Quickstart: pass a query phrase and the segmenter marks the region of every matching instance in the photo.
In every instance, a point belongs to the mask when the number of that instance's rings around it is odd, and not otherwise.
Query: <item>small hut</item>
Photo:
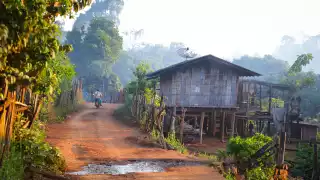
[[[182,109],[186,108],[186,118],[190,118],[194,120],[194,125],[199,124],[197,123],[198,117],[201,117],[200,126],[200,137],[202,140],[202,134],[205,133],[215,136],[218,132],[223,140],[225,136],[229,131],[224,124],[229,123],[234,124],[231,122],[226,122],[226,119],[234,122],[235,112],[238,107],[237,101],[238,97],[238,89],[239,77],[249,76],[261,76],[257,73],[212,55],[207,55],[190,60],[187,60],[160,70],[147,74],[147,79],[160,78],[160,94],[166,97],[165,105],[175,111],[174,113],[181,114]],[[231,128],[232,133],[234,133],[234,128]]]
[[[313,138],[316,138],[318,131],[318,125],[308,123],[304,122],[296,122],[298,123],[293,123],[291,127],[291,137],[289,137],[293,139],[304,140],[309,140]]]

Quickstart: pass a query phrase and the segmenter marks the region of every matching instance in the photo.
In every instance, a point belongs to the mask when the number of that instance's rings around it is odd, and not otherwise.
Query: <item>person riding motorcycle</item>
[[[95,103],[98,103],[96,102],[100,103],[100,106],[102,106],[101,100],[102,96],[102,94],[98,89],[93,93],[95,94],[93,94],[95,99]]]

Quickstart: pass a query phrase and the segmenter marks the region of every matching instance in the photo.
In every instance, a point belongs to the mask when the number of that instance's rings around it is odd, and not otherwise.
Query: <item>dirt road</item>
[[[50,124],[47,128],[47,141],[53,145],[59,148],[66,159],[68,173],[81,170],[83,166],[94,163],[116,163],[132,159],[136,160],[151,159],[155,160],[164,159],[172,159],[191,160],[185,156],[174,151],[169,151],[153,147],[144,147],[131,140],[137,138],[142,139],[145,137],[135,128],[129,127],[116,120],[112,115],[113,111],[117,108],[117,104],[104,104],[102,108],[98,109],[94,108],[93,104],[87,104],[85,109],[80,112],[73,114],[69,119],[62,123],[58,124]],[[168,179],[191,180],[191,179],[204,180],[223,179],[220,174],[213,169],[203,165],[199,166],[184,166],[167,168],[165,172],[147,173],[133,173],[122,175],[92,175],[74,176],[73,179]]]

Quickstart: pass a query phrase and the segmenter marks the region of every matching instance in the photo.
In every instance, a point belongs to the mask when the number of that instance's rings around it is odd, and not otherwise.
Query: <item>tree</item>
[[[270,55],[265,55],[263,58],[246,56],[242,56],[242,57],[238,59],[234,59],[233,62],[234,63],[241,66],[259,73],[263,75],[264,76],[259,79],[263,80],[276,83],[285,74],[289,67],[289,64],[283,60],[277,59]]]
[[[112,71],[112,66],[117,60],[119,56],[122,49],[122,37],[120,36],[118,28],[115,23],[109,20],[104,17],[98,17],[92,19],[87,29],[82,28],[78,29],[76,28],[67,34],[67,38],[66,42],[73,44],[74,50],[70,55],[71,60],[76,66],[76,71],[78,76],[84,78],[84,86],[88,89],[86,90],[91,92],[92,88],[100,88],[101,84],[108,85],[110,91],[114,91],[121,86],[119,79]]]
[[[53,88],[57,87],[60,81],[62,76],[72,76],[72,69],[63,58],[64,53],[69,52],[72,48],[68,45],[61,45],[59,41],[60,30],[55,21],[58,16],[71,17],[74,13],[92,3],[90,0],[55,0],[50,1],[44,0],[22,0],[20,1],[0,1],[0,96],[0,118],[0,168],[3,164],[2,163],[6,153],[10,148],[11,139],[13,126],[16,119],[20,121],[25,120],[24,125],[18,128],[18,130],[28,127],[30,129],[33,121],[37,118],[41,107],[43,95],[51,95],[53,92]],[[30,89],[36,94],[35,102],[28,106],[22,103],[16,102],[18,98],[23,102],[25,98],[25,93],[22,93],[17,96],[15,92],[18,88],[23,90]],[[16,104],[22,104],[26,110],[22,117],[17,115],[15,108]],[[65,70],[61,67],[67,65]],[[12,177],[3,177],[7,179]],[[40,98],[37,97],[40,93]]]
[[[313,58],[312,54],[302,54],[297,57],[297,59],[289,69],[288,72],[287,76],[284,78],[283,82],[284,82],[289,85],[290,85],[296,89],[296,91],[315,85],[316,77],[315,73],[311,71],[310,71],[306,73],[302,73],[302,68],[307,65],[311,62]]]
[[[305,54],[309,53],[313,55],[314,59],[314,60],[310,62],[310,64],[303,68],[308,71],[312,70],[316,73],[320,72],[317,68],[314,67],[319,67],[320,63],[319,62],[320,54],[319,45],[320,35],[314,35],[316,36],[311,36],[309,37],[305,36],[303,41],[301,42],[296,41],[293,37],[288,36],[284,36],[282,40],[282,43],[276,50],[273,54],[276,57],[287,61],[291,64],[292,63],[296,60],[297,54]]]
[[[0,52],[0,68],[1,88],[4,88],[6,83],[16,86],[17,85],[30,85],[33,81],[35,84],[42,82],[37,78],[41,74],[46,67],[49,61],[55,59],[56,55],[59,51],[69,52],[71,49],[69,45],[61,46],[58,39],[58,37],[60,32],[58,26],[54,23],[57,16],[72,16],[73,12],[72,9],[77,11],[92,2],[88,0],[69,1],[63,0],[52,1],[49,3],[44,0],[37,0],[33,1],[0,1],[0,11],[0,28],[1,36],[0,41],[1,45]],[[36,85],[33,87],[41,87]]]
[[[142,44],[122,52],[120,56],[118,61],[114,64],[112,68],[113,72],[119,75],[122,84],[125,85],[130,82],[131,79],[134,78],[133,72],[136,66],[143,60],[147,59],[149,65],[152,70],[156,70],[162,68],[178,63],[184,60],[184,58],[180,57],[177,52],[178,49],[185,47],[183,43],[176,42],[172,42],[169,46],[165,46],[157,44],[153,45],[154,44]]]

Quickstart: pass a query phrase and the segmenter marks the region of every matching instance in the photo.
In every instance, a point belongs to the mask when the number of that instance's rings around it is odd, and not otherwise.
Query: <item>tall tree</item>
[[[103,17],[98,17],[93,19],[92,19],[87,29],[83,28],[79,29],[75,28],[67,34],[67,38],[66,42],[72,44],[75,50],[70,54],[71,61],[76,65],[76,69],[77,75],[86,79],[84,82],[84,87],[100,88],[101,84],[104,85],[109,85],[112,81],[112,85],[108,87],[114,90],[118,89],[119,83],[119,78],[113,77],[116,75],[112,73],[112,66],[117,60],[119,56],[122,49],[122,44],[123,40],[115,23]]]

